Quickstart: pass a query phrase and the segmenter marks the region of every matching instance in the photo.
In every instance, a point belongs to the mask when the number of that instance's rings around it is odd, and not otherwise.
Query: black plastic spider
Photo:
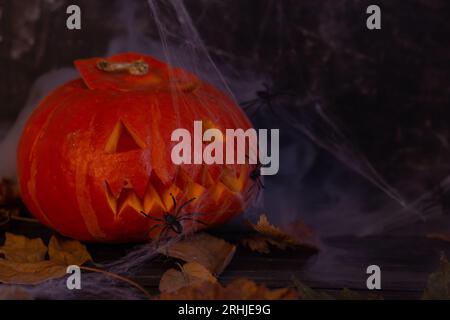
[[[264,89],[256,91],[256,98],[240,103],[244,110],[248,112],[252,115],[261,108],[266,107],[274,114],[274,106],[275,100],[281,97],[292,97],[295,95],[288,91],[278,90],[274,90],[267,84],[263,84]]]
[[[197,198],[192,198],[187,201],[183,204],[177,209],[177,204],[174,196],[170,193],[173,203],[173,207],[172,212],[163,212],[163,219],[159,218],[153,217],[146,213],[141,210],[141,214],[150,219],[161,223],[155,225],[150,228],[149,233],[156,228],[162,228],[157,239],[161,239],[165,238],[170,230],[179,235],[183,233],[183,228],[182,221],[190,221],[204,225],[207,225],[207,223],[197,219],[192,218],[193,215],[198,216],[204,214],[200,213],[182,213],[183,209]]]

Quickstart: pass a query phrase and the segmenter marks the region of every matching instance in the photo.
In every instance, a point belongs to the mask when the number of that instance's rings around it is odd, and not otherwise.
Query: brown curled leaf
[[[196,262],[185,263],[180,269],[182,270],[171,269],[167,270],[163,275],[160,281],[159,288],[160,292],[168,292],[168,293],[177,291],[181,288],[186,287],[194,287],[202,285],[204,282],[215,283],[217,282],[217,279],[211,274],[209,270],[202,265]]]
[[[441,254],[440,263],[438,270],[430,274],[427,282],[427,286],[423,294],[422,299],[425,300],[450,300],[450,264],[445,254]]]
[[[191,286],[182,288],[175,292],[170,293],[166,292],[161,293],[160,298],[162,300],[290,300],[297,299],[298,295],[294,289],[290,288],[269,289],[263,285],[259,285],[249,279],[239,278],[234,280],[226,286],[223,286],[219,283],[204,282],[198,286]]]
[[[11,284],[32,285],[44,282],[48,280],[62,277],[66,275],[66,267],[55,263],[51,261],[44,261],[29,263],[23,263],[1,259],[0,260],[0,283]]]
[[[175,242],[167,247],[158,249],[160,253],[174,258],[180,259],[186,262],[196,262],[207,268],[212,274],[217,276],[222,273],[231,260],[235,253],[236,247],[222,239],[214,237],[205,233],[198,233],[189,238]]]
[[[0,258],[0,283],[9,284],[15,284],[32,285],[41,283],[51,279],[63,277],[66,275],[66,269],[68,265],[81,265],[92,260],[84,245],[75,240],[69,240],[58,238],[54,236],[52,237],[48,248],[50,260],[45,260],[47,248],[41,239],[30,239],[23,236],[6,233],[6,238],[5,243],[0,249],[0,253],[4,258]]]
[[[49,243],[49,259],[54,262],[58,264],[66,265],[76,265],[80,266],[87,262],[92,261],[92,258],[84,245],[79,242],[80,241],[69,239],[64,239],[60,237],[56,236],[52,236]]]
[[[251,237],[242,240],[242,243],[247,246],[252,250],[257,252],[266,254],[270,252],[270,246],[274,246],[282,250],[289,248],[305,248],[309,250],[317,251],[318,247],[312,231],[303,221],[299,220],[291,224],[287,228],[282,229],[274,225],[269,222],[267,216],[264,214],[259,217],[259,221],[255,224],[248,221],[245,223],[258,233]]]
[[[17,235],[7,232],[5,235],[5,241],[4,245],[0,249],[0,255],[4,257],[7,260],[17,262],[37,262],[45,260],[45,257],[47,252],[47,248],[41,238],[30,239],[26,237],[21,235]]]

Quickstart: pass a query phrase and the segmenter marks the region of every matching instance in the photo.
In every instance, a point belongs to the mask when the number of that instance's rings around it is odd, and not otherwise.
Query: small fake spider
[[[260,109],[266,107],[274,114],[274,108],[275,100],[282,97],[292,97],[295,95],[288,91],[276,91],[271,88],[267,84],[263,84],[264,89],[256,91],[256,98],[240,103],[244,110],[249,112],[252,115]]]
[[[187,201],[178,208],[175,197],[170,193],[173,203],[173,207],[172,212],[164,212],[162,219],[160,218],[153,217],[146,213],[141,210],[141,214],[147,218],[161,223],[155,225],[150,228],[149,233],[156,228],[162,228],[157,239],[162,239],[166,237],[169,231],[172,231],[178,235],[183,234],[183,221],[190,221],[201,224],[206,226],[208,224],[191,216],[196,215],[194,216],[204,215],[201,213],[182,213],[183,209],[197,198],[192,198]]]

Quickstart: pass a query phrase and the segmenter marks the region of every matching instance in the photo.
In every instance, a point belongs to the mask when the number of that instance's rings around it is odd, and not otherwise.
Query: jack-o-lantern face
[[[148,74],[138,75],[122,72],[106,72],[97,68],[98,58],[76,61],[76,65],[81,75],[81,79],[72,81],[54,91],[42,101],[27,123],[18,148],[18,163],[19,181],[23,199],[33,214],[42,222],[65,235],[82,240],[119,242],[144,240],[159,237],[161,230],[160,221],[164,221],[164,215],[174,209],[174,202],[179,205],[185,204],[183,212],[202,212],[201,224],[186,218],[182,225],[184,232],[222,223],[245,209],[247,193],[253,182],[249,177],[252,165],[174,165],[171,159],[171,151],[175,143],[171,141],[171,133],[178,128],[185,128],[192,132],[193,122],[197,120],[221,129],[251,128],[251,124],[239,108],[232,101],[211,85],[180,69],[174,69],[150,57],[134,54],[124,54],[111,57],[108,61],[126,62],[143,61],[148,65]],[[140,213],[145,212],[151,219]]]

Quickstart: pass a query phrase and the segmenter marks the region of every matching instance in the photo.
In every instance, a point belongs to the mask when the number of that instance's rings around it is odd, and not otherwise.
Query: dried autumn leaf
[[[21,288],[16,286],[0,286],[0,300],[32,300],[32,297],[28,292]]]
[[[295,286],[296,286],[300,299],[305,300],[380,300],[383,298],[378,295],[366,293],[362,293],[358,292],[345,288],[340,291],[336,294],[330,294],[321,290],[316,290],[309,287],[296,278],[294,276],[293,281]]]
[[[6,259],[0,259],[0,283],[11,284],[23,284],[28,285],[37,284],[48,280],[62,277],[66,275],[66,266],[73,264],[80,265],[91,260],[91,258],[85,247],[77,241],[73,240],[62,240],[52,236],[49,247],[49,253],[50,261],[44,260],[47,252],[47,248],[41,239],[29,239],[23,236],[7,233],[4,246],[0,248],[0,252]]]
[[[304,221],[299,219],[293,222],[286,226],[285,231],[288,235],[292,237],[297,244],[315,249],[317,249],[317,245],[314,232]]]
[[[165,292],[169,293],[177,291],[181,288],[190,286],[193,287],[198,286],[206,282],[212,283],[216,283],[217,279],[211,274],[209,270],[202,265],[196,262],[191,262],[183,265],[180,271],[175,269],[170,269],[165,272],[160,280],[159,289],[161,292]]]
[[[296,278],[294,276],[293,281],[299,295],[300,299],[305,300],[333,300],[333,297],[325,292],[315,290],[306,285],[302,282]]]
[[[337,294],[336,299],[339,300],[380,300],[384,299],[379,295],[365,292],[359,292],[345,288],[344,288]]]
[[[450,300],[450,264],[446,257],[443,253],[441,256],[439,269],[435,272],[430,274],[428,279],[427,286],[423,294],[422,299],[427,300]]]
[[[214,237],[205,233],[200,233],[194,235],[190,238],[175,242],[167,247],[157,250],[162,254],[188,262],[197,262],[205,267],[214,275],[218,275],[223,272],[223,271],[229,263],[234,255],[236,247],[222,239]]]
[[[175,292],[171,293],[163,292],[160,296],[160,300],[290,300],[298,298],[297,294],[293,288],[283,288],[272,290],[268,289],[263,285],[258,285],[254,282],[250,280],[240,278],[233,281],[228,285],[224,287],[217,282],[213,283],[205,282],[199,286],[184,287]]]
[[[23,263],[1,259],[0,260],[0,283],[30,285],[38,284],[48,280],[63,277],[66,273],[66,267],[55,263],[51,261],[44,261],[29,263]]]
[[[62,239],[56,236],[52,236],[49,243],[49,255],[50,261],[60,264],[65,265],[81,265],[89,261],[93,261],[91,257],[85,246],[78,241],[69,239]]]
[[[0,254],[4,256],[6,260],[17,262],[24,262],[28,263],[37,262],[43,261],[47,252],[47,248],[41,238],[31,239],[24,236],[19,235],[15,235],[11,233],[5,233],[5,241],[4,245],[0,249]]]
[[[240,300],[289,300],[296,299],[299,297],[293,288],[287,288],[269,289],[262,285],[258,285],[253,281],[243,278],[236,279],[227,286],[226,285],[225,291],[227,299],[232,299],[237,294]]]
[[[258,224],[254,224],[249,221],[246,222],[249,226],[255,230],[258,234],[252,237],[242,240],[242,243],[247,246],[252,250],[261,253],[270,253],[270,245],[274,246],[282,250],[289,248],[296,248],[300,247],[312,250],[316,250],[318,249],[314,239],[312,230],[302,221],[297,221],[293,223],[285,230],[271,224],[268,220],[267,216],[263,214],[259,218]]]
[[[249,238],[245,239],[242,239],[242,243],[246,246],[247,246],[253,251],[255,251],[261,253],[266,254],[270,253],[269,243],[270,242],[266,241],[265,237],[260,236],[256,236],[254,237]]]

